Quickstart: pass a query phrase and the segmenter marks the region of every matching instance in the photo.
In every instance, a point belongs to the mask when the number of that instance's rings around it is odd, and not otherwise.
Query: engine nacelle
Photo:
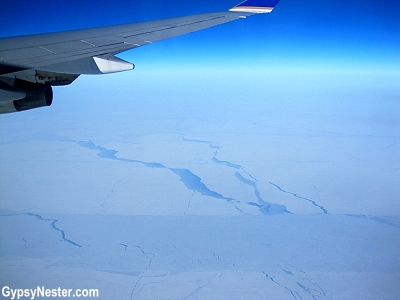
[[[32,83],[20,80],[15,80],[14,85],[9,87],[7,91],[10,95],[13,95],[13,100],[8,100],[0,102],[0,113],[9,113],[27,110],[52,105],[53,95],[52,87],[48,84],[44,84]],[[19,94],[21,98],[17,99]]]

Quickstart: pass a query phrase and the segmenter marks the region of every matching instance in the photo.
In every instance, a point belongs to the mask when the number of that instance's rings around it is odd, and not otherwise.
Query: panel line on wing
[[[56,54],[56,53],[42,46],[39,46],[39,48],[49,52],[52,54]]]
[[[79,40],[82,42],[90,45],[94,47],[98,47],[96,45],[91,43],[84,40]]]
[[[138,47],[142,46],[140,44],[125,42],[124,43],[124,44],[133,45]]]
[[[168,27],[163,27],[165,28],[151,30],[135,34],[127,35],[126,38],[133,37],[145,34],[149,34],[153,33],[160,32],[172,29],[188,26],[202,23],[219,19],[224,18],[226,17],[224,16],[217,16],[219,17],[215,17],[197,21],[195,21],[188,23],[171,25]]]

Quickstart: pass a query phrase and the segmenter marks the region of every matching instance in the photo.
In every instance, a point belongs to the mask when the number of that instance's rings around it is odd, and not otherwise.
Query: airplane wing
[[[53,97],[52,86],[67,85],[71,83],[81,74],[101,74],[132,70],[134,65],[115,56],[119,53],[158,41],[211,27],[255,14],[271,12],[280,0],[247,0],[228,11],[187,16],[158,20],[103,27],[52,33],[13,37],[0,39],[0,113],[6,113],[26,110],[51,105]]]

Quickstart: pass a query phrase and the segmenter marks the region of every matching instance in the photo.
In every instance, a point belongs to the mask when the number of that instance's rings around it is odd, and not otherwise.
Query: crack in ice
[[[207,187],[201,180],[201,178],[191,172],[190,170],[186,169],[177,169],[169,168],[171,171],[180,177],[180,179],[188,189],[199,192],[201,194],[205,196],[209,196],[215,198],[230,201],[234,200],[235,199],[225,197],[222,195],[218,193],[207,188]]]
[[[113,185],[110,192],[103,201],[101,205],[102,208],[106,208],[105,207],[108,203],[108,199],[113,195],[115,194],[115,188],[116,184],[118,184],[121,180],[122,182],[122,178],[120,181],[114,184]]]
[[[200,140],[188,139],[184,137],[183,138],[184,141],[197,143],[208,144],[211,149],[218,149],[212,154],[214,154],[211,160],[215,163],[219,165],[225,166],[237,170],[235,174],[236,178],[243,183],[252,187],[254,192],[254,194],[257,199],[258,203],[250,202],[245,203],[249,205],[258,207],[260,212],[263,214],[268,215],[286,213],[290,213],[284,205],[270,203],[266,201],[262,198],[261,194],[258,189],[257,182],[258,180],[253,176],[244,170],[243,166],[224,160],[217,159],[218,151],[221,148],[218,146],[214,146],[211,141]],[[245,212],[235,205],[235,209],[245,214]],[[245,178],[239,171],[247,175],[250,179]],[[241,201],[236,200],[240,203]],[[233,198],[229,200],[234,200]]]
[[[138,286],[140,282],[143,278],[145,273],[148,269],[152,263],[154,258],[155,258],[155,254],[150,252],[145,252],[144,248],[140,246],[133,246],[133,248],[137,248],[142,252],[143,256],[144,254],[147,258],[149,254],[151,256],[149,262],[146,266],[144,270],[140,275],[133,288],[131,292],[130,298],[133,299],[134,299],[134,295],[135,291]]]
[[[38,214],[30,213],[20,213],[18,214],[13,214],[1,215],[2,217],[7,216],[13,216],[24,215],[28,216],[33,217],[41,221],[48,221],[52,223],[50,225],[53,230],[55,230],[61,233],[61,236],[62,240],[72,245],[77,247],[82,248],[82,245],[79,244],[73,241],[66,238],[66,236],[65,231],[59,228],[55,225],[58,220],[56,219],[48,219],[44,218]],[[25,243],[25,247],[27,241],[24,239],[23,240]]]
[[[322,206],[318,204],[313,200],[300,196],[298,194],[291,192],[286,191],[276,184],[275,183],[269,182],[270,184],[274,186],[279,190],[284,193],[286,193],[292,195],[292,196],[300,199],[305,200],[311,203],[315,206],[322,210],[324,214],[328,214],[328,211]]]
[[[241,169],[243,167],[240,165],[231,163],[228,161],[222,161],[216,158],[216,157],[218,153],[218,151],[215,151],[213,156],[212,161],[216,163],[216,164],[223,165],[233,168],[237,169]]]
[[[263,199],[259,191],[257,186],[257,182],[246,178],[242,176],[239,172],[236,172],[235,175],[236,178],[243,183],[252,187],[255,195],[258,201],[258,204],[253,202],[247,202],[247,204],[258,207],[261,213],[264,214],[269,215],[273,214],[290,213],[284,205],[277,204],[271,203],[268,202]]]
[[[284,280],[285,284],[282,284],[272,277],[268,272],[262,271],[266,278],[270,280],[274,283],[282,287],[287,290],[291,294],[294,299],[302,299],[306,297],[311,300],[311,298],[315,300],[326,296],[325,292],[317,283],[310,280],[305,272],[295,267],[291,264],[285,261],[281,260],[281,262],[285,264],[285,268],[279,265],[285,276]]]
[[[188,299],[190,298],[199,292],[204,286],[203,284],[202,286],[200,286],[193,291],[188,295],[181,299],[182,300]]]
[[[110,159],[124,162],[133,163],[138,163],[150,168],[154,168],[165,169],[169,170],[180,178],[181,182],[189,189],[198,192],[203,195],[212,197],[218,199],[230,201],[235,199],[225,197],[217,192],[211,190],[202,182],[201,178],[194,174],[189,169],[179,168],[171,168],[167,167],[160,163],[154,162],[148,162],[130,159],[116,157],[118,156],[115,155],[119,152],[115,150],[110,150],[103,147],[95,144],[91,141],[82,141],[78,142],[74,140],[71,141],[74,142],[83,147],[87,148],[91,150],[95,150],[100,151],[97,155],[101,158]]]

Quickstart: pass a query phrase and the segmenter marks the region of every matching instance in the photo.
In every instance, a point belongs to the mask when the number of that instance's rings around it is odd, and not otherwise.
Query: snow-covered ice
[[[120,107],[110,107],[100,99],[98,110],[74,110],[75,102],[61,104],[50,109],[2,116],[0,131],[0,284],[20,288],[37,287],[98,288],[102,299],[393,299],[400,298],[400,206],[398,202],[400,195],[400,136],[397,103],[376,92],[367,96],[361,91],[350,96],[365,99],[359,107],[334,88],[327,99],[316,92],[280,94],[281,87],[265,87],[265,93],[250,96],[238,92],[238,100],[229,105],[223,100],[190,99],[190,86],[181,94],[176,90],[157,97],[137,84]],[[89,107],[96,100],[84,98],[78,106]],[[71,89],[69,98],[76,97],[77,90]],[[218,93],[210,91],[208,95],[216,97]]]

